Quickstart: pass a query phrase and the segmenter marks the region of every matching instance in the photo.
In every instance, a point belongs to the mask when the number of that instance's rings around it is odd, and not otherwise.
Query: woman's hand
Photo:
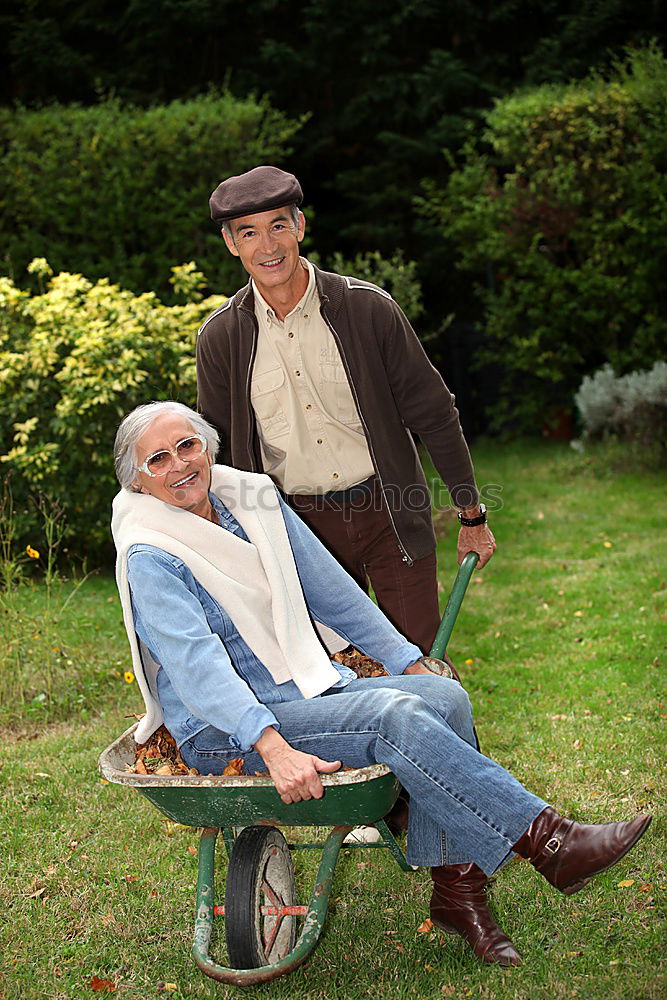
[[[333,773],[341,767],[341,761],[328,762],[315,755],[305,753],[292,748],[273,727],[267,727],[254,745],[256,750],[262,757],[269,771],[270,775],[283,802],[290,803],[322,797],[324,791],[319,773]]]

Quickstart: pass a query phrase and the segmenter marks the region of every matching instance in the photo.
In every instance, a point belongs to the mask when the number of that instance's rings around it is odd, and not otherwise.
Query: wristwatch
[[[458,519],[461,525],[467,527],[472,527],[481,525],[487,523],[487,510],[484,504],[480,503],[480,513],[478,516],[471,518],[465,517],[462,512],[458,511]]]

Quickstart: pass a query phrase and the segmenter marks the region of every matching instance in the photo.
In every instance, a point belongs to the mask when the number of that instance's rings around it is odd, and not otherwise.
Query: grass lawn
[[[511,863],[496,878],[491,899],[499,920],[525,959],[518,970],[481,966],[459,939],[416,932],[427,913],[429,874],[403,875],[387,852],[341,852],[324,936],[306,966],[276,983],[244,991],[247,997],[300,998],[485,998],[509,1000],[662,1000],[666,992],[665,748],[667,637],[667,484],[662,473],[642,470],[607,448],[583,456],[560,444],[488,444],[474,448],[478,481],[496,508],[491,518],[499,549],[488,568],[475,576],[448,649],[472,695],[482,748],[564,813],[595,822],[653,811],[655,823],[636,851],[571,899],[559,895],[525,863]],[[2,909],[0,1000],[71,1000],[105,995],[92,987],[93,976],[112,983],[119,999],[212,998],[232,992],[200,975],[190,957],[198,831],[175,827],[134,791],[102,783],[95,767],[99,752],[128,725],[125,714],[143,709],[135,686],[122,680],[130,660],[112,579],[97,576],[86,581],[61,615],[45,614],[40,590],[19,590],[2,614],[9,631],[0,653],[3,735],[0,798],[5,862],[0,879]],[[451,513],[437,514],[443,602],[455,572],[455,531]],[[297,853],[297,880],[306,899],[317,857]],[[225,950],[219,936],[212,953],[222,959]],[[219,893],[224,879],[224,852],[220,851]],[[43,660],[50,649],[55,658],[47,671]],[[68,591],[56,594],[56,612]]]

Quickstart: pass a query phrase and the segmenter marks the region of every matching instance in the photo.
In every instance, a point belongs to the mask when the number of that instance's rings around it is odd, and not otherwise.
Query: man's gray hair
[[[221,225],[222,230],[236,247],[236,242],[233,236],[230,223],[235,220],[225,220]],[[295,204],[291,204],[289,207],[294,226],[298,229],[300,212],[299,206]]]
[[[158,417],[168,413],[175,413],[184,418],[192,427],[194,432],[203,436],[207,443],[208,451],[214,462],[219,444],[219,434],[201,415],[182,403],[168,400],[153,402],[138,406],[124,417],[117,431],[114,444],[114,460],[116,475],[121,487],[131,489],[136,477],[136,446],[138,441]]]

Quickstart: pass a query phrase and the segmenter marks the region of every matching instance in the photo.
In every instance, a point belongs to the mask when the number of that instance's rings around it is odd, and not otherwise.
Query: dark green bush
[[[214,290],[236,288],[240,283],[239,264],[228,254],[208,215],[208,196],[221,179],[262,162],[280,162],[286,155],[288,144],[299,125],[261,100],[214,93],[145,110],[111,99],[90,108],[54,105],[38,110],[0,110],[0,234],[5,259],[0,265],[14,280],[23,279],[28,262],[37,256],[47,257],[55,271],[78,271],[92,278],[105,277],[135,291],[158,290],[171,293],[166,281],[171,266],[194,257],[207,275]]]
[[[439,218],[446,234],[457,243],[461,268],[477,276],[476,290],[485,310],[484,325],[489,347],[485,361],[497,363],[504,372],[503,405],[495,410],[496,423],[512,419],[514,424],[538,431],[543,419],[568,407],[582,378],[607,361],[620,373],[647,365],[663,356],[667,333],[664,282],[667,258],[667,60],[655,46],[629,54],[607,80],[596,74],[577,84],[543,87],[501,99],[488,115],[484,143],[467,145],[464,165],[454,171],[445,190],[431,188],[423,208]]]
[[[326,270],[342,275],[350,275],[377,285],[389,292],[405,313],[410,322],[414,324],[424,311],[422,300],[421,284],[417,275],[417,263],[410,260],[406,261],[402,251],[396,250],[390,258],[383,257],[379,251],[356,254],[352,259],[347,259],[339,252],[323,261],[317,252],[305,253],[309,260]]]

